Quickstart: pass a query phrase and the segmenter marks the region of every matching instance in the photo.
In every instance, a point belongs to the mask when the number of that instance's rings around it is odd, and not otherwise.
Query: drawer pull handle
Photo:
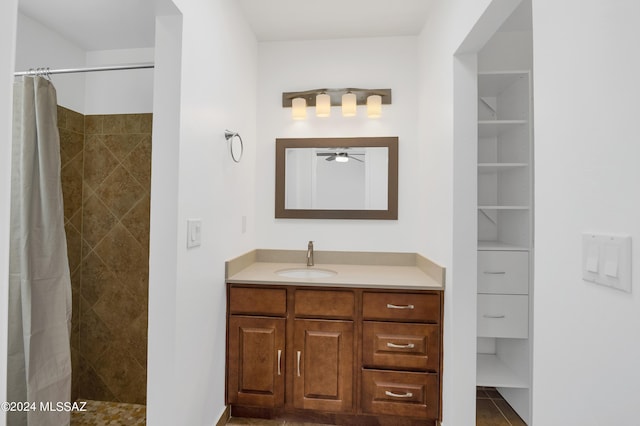
[[[278,350],[277,353],[277,365],[278,363],[277,369],[277,373],[279,377],[281,374],[281,360],[282,350]]]
[[[405,305],[399,305],[391,304],[387,304],[387,308],[390,309],[413,309],[415,308],[413,304]]]
[[[301,375],[300,365],[301,359],[301,351],[297,351],[297,376],[300,377]]]
[[[413,397],[413,393],[409,392],[402,393],[402,394],[389,391],[385,391],[385,395],[390,397],[401,398],[409,398]]]
[[[506,317],[505,315],[492,315],[484,314],[483,316],[484,318],[495,319],[502,319]]]
[[[507,273],[504,271],[484,271],[484,274],[491,275],[504,275]]]
[[[404,344],[397,344],[390,342],[389,342],[385,345],[389,348],[400,349],[412,349],[416,346],[412,343]]]

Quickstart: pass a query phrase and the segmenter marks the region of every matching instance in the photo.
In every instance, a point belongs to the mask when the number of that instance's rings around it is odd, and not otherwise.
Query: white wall
[[[532,70],[532,31],[499,31],[486,43],[478,57],[478,71],[484,71]]]
[[[473,95],[477,69],[476,53],[502,21],[518,4],[519,0],[474,1],[470,0],[442,0],[435,4],[420,37],[420,111],[419,118],[420,162],[419,191],[415,194],[421,201],[419,206],[425,226],[420,251],[430,258],[447,267],[444,316],[443,409],[443,425],[461,426],[475,424],[476,342],[475,314],[476,310],[476,179],[477,101]]]
[[[84,50],[43,25],[39,22],[19,12],[18,19],[18,27],[15,71],[24,71],[34,68],[64,69],[81,67],[85,67],[85,54]],[[85,108],[85,74],[59,74],[51,77],[56,88],[58,104],[75,111],[82,113]]]
[[[416,251],[425,235],[420,230],[424,221],[419,209],[415,190],[419,167],[417,129],[418,83],[417,37],[396,37],[289,42],[264,42],[259,44],[258,83],[258,138],[256,146],[257,201],[256,222],[258,247],[271,248],[304,249],[308,240],[314,240],[317,250]],[[274,219],[275,169],[275,138],[336,137],[358,137],[362,136],[399,136],[399,216],[397,221]],[[358,107],[358,117],[342,117],[340,107],[332,107],[330,118],[317,118],[313,108],[308,108],[306,121],[291,120],[291,109],[281,107],[282,92],[344,87],[392,89],[392,105],[383,105],[382,117],[378,119],[366,118],[366,107]]]
[[[638,127],[640,88],[640,57],[636,54],[640,31],[637,22],[640,11],[640,3],[634,0],[607,1],[553,0],[533,0],[535,150],[535,322],[533,418],[536,425],[578,424],[583,425],[629,425],[638,423],[638,403],[640,399],[640,270],[640,208],[638,185],[640,181]],[[633,240],[633,292],[629,294],[581,281],[581,233],[586,231],[629,234]]]
[[[17,17],[17,0],[5,0],[0,3],[0,131],[0,138],[6,143],[0,143],[0,402],[6,401],[6,383],[7,325],[8,311],[7,302],[9,269],[8,265],[9,255],[9,237],[11,154],[11,131],[12,121],[13,77],[15,57]],[[6,426],[6,417],[5,413],[0,412],[0,426]]]
[[[224,261],[255,247],[253,222],[249,219],[246,233],[242,233],[242,215],[253,217],[255,195],[257,44],[235,0],[175,0],[182,15],[182,49],[179,138],[163,152],[164,166],[152,170],[152,192],[162,194],[163,188],[153,188],[159,181],[153,175],[168,170],[177,182],[177,195],[171,188],[162,202],[177,205],[177,247],[162,248],[159,241],[153,242],[154,228],[152,228],[152,274],[159,279],[150,282],[153,294],[150,323],[162,315],[161,306],[169,306],[175,321],[168,321],[168,337],[160,327],[151,326],[149,338],[155,348],[167,348],[174,353],[149,352],[155,374],[149,379],[148,388],[163,387],[150,393],[149,417],[155,419],[157,424],[171,423],[171,416],[178,416],[176,422],[187,425],[214,425],[224,410],[226,304],[224,274]],[[224,129],[240,132],[245,144],[245,154],[240,164],[232,162],[224,136]],[[189,218],[202,218],[202,246],[190,250],[186,249],[186,223]],[[161,254],[173,251],[177,257],[174,276],[160,276],[163,270],[172,270],[172,264],[162,268],[153,257],[154,248]],[[163,216],[173,212],[161,212],[152,226],[165,223]],[[161,339],[175,337],[173,344],[162,344]]]
[[[180,98],[182,35],[182,16],[176,10],[156,18],[156,37],[155,62],[157,70],[154,76],[154,109],[151,190],[149,275],[149,299],[147,377],[147,424],[178,424],[181,412],[174,409],[176,378],[175,374],[177,317],[175,300],[177,289],[177,252],[180,246],[178,236],[178,204],[179,174]]]
[[[148,113],[153,111],[153,86],[154,69],[140,69],[138,70],[116,71],[106,71],[87,73],[86,78],[85,105],[84,114],[88,115],[101,114],[119,114]],[[125,65],[137,63],[153,63],[154,57],[154,48],[137,48],[135,49],[125,49],[92,51],[86,52],[86,67],[93,67],[117,65]]]

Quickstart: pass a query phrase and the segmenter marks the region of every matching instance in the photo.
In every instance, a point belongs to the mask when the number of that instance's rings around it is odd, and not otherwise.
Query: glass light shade
[[[347,162],[349,161],[349,157],[346,155],[341,153],[337,155],[336,154],[335,161],[338,162]]]
[[[347,93],[342,96],[342,115],[346,117],[351,117],[356,115],[356,95],[352,93]]]
[[[330,117],[331,100],[329,95],[325,93],[316,95],[316,117]]]
[[[292,118],[295,120],[302,120],[306,119],[306,100],[303,98],[294,98],[292,101]]]
[[[377,118],[381,117],[382,103],[382,99],[380,95],[371,95],[367,97],[367,114],[369,118]]]

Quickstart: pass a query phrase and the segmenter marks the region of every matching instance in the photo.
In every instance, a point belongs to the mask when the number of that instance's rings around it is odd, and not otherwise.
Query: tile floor
[[[476,426],[526,426],[526,424],[508,404],[495,388],[478,387],[476,403],[477,404],[476,421]],[[239,418],[232,418],[227,422],[227,426],[238,426],[242,425],[261,426],[327,426],[307,423],[300,423],[270,420]]]
[[[526,426],[526,424],[503,398],[495,388],[482,387],[478,387],[476,401],[476,426]]]
[[[322,426],[331,426],[313,423],[305,423],[284,421],[272,420],[255,419],[241,418],[232,418],[225,424],[228,426],[238,426],[242,425],[261,426]]]
[[[146,426],[146,407],[142,405],[99,401],[79,400],[77,401],[86,401],[85,412],[72,412],[71,426]],[[476,426],[527,426],[494,388],[477,387],[477,402]],[[250,425],[255,426],[328,426],[326,425],[271,420],[238,418],[232,418],[227,422],[228,426]]]
[[[70,426],[142,426],[146,425],[146,406],[142,405],[100,401],[95,401],[79,399],[78,402],[86,402],[85,411],[76,411],[72,412],[71,421]]]

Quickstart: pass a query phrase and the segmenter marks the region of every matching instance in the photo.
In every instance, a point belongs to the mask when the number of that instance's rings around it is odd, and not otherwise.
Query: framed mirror
[[[374,219],[397,220],[398,200],[398,137],[360,137],[358,138],[328,138],[276,139],[276,173],[275,218],[338,219]]]

